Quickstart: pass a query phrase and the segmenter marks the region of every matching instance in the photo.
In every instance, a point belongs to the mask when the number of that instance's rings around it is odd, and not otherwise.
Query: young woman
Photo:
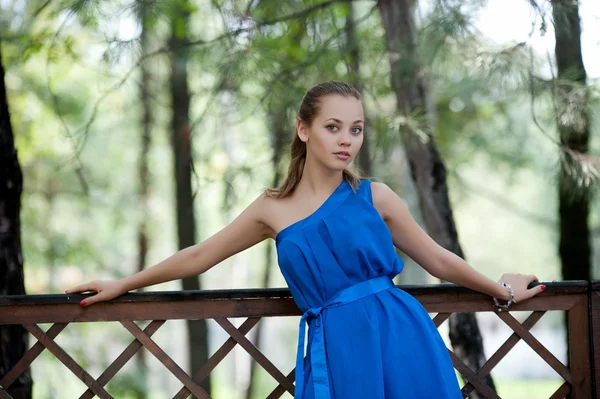
[[[299,112],[287,179],[280,188],[268,190],[260,196],[229,225],[203,242],[183,250],[150,268],[118,281],[96,281],[71,288],[68,293],[91,291],[98,293],[82,301],[82,306],[112,299],[131,290],[202,273],[229,257],[268,238],[275,239],[280,268],[299,308],[305,312],[301,320],[297,360],[295,398],[340,399],[463,398],[445,345],[427,312],[416,299],[393,285],[392,278],[403,270],[403,261],[396,254],[394,246],[400,249],[434,276],[491,295],[497,305],[507,309],[510,303],[526,300],[545,289],[542,285],[529,289],[528,284],[538,280],[534,275],[506,274],[496,283],[479,273],[458,257],[436,244],[414,221],[402,200],[385,184],[360,179],[347,169],[363,143],[364,115],[359,93],[350,85],[340,82],[326,82],[313,87],[304,96]],[[308,346],[304,364],[305,323],[309,323]]]

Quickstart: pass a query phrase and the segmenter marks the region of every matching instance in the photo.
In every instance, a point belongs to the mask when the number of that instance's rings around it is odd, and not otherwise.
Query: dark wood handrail
[[[167,302],[193,300],[256,299],[293,298],[288,288],[256,288],[254,289],[224,289],[191,291],[149,291],[128,293],[112,300],[108,303],[133,302]],[[37,305],[78,303],[93,294],[43,294],[41,295],[20,295],[0,296],[0,306],[23,305]],[[450,294],[462,295],[466,294],[475,295],[482,299],[489,299],[488,296],[454,284],[445,283],[446,284],[397,285],[397,287],[416,297],[427,295]],[[553,282],[541,282],[532,285],[543,284],[547,287],[544,294],[556,293],[569,294],[586,293],[590,288],[591,282],[583,280],[575,281]],[[600,281],[594,282],[600,286]]]

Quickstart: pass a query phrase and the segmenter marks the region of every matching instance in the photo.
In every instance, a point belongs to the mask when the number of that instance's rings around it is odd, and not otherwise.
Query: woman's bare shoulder
[[[391,207],[398,204],[395,203],[399,198],[395,193],[389,186],[384,183],[380,182],[371,182],[371,190],[373,205],[378,211],[384,219],[387,219]]]
[[[257,209],[264,224],[268,227],[271,238],[275,239],[277,233],[301,217],[302,216],[298,213],[302,211],[302,207],[298,204],[297,199],[293,194],[282,198],[276,197],[265,192],[256,200]]]
[[[265,191],[259,195],[256,199],[247,209],[253,213],[254,213],[258,220],[266,226],[269,233],[269,237],[274,239],[281,228],[281,221],[285,219],[286,210],[289,210],[290,198],[278,198]]]

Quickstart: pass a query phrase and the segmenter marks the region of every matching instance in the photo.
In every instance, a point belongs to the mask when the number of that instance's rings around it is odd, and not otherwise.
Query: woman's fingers
[[[91,296],[81,301],[80,304],[82,306],[87,306],[91,305],[95,303],[103,300],[102,295],[103,294],[97,294],[92,296]]]
[[[81,284],[71,289],[66,290],[65,293],[75,293],[92,292],[96,292],[96,294],[84,299],[80,303],[81,306],[88,306],[92,304],[102,300],[103,295],[102,290],[100,284],[96,281],[87,283]]]
[[[527,290],[527,292],[531,294],[532,297],[542,292],[546,287],[545,285],[541,284]]]
[[[90,291],[96,291],[96,287],[95,282],[91,282],[89,283],[81,284],[71,289],[66,290],[65,293],[76,293]]]
[[[537,286],[527,289],[527,291],[530,295],[530,297],[532,297],[540,293],[545,289],[545,285],[535,285]],[[527,287],[532,283],[537,282],[540,280],[534,275],[530,275],[526,276],[526,283],[527,281],[526,287]]]
[[[545,285],[541,284],[539,284],[531,288],[527,288],[531,283],[539,281],[537,277],[534,275],[528,275],[527,277],[526,275],[525,295],[525,299],[527,299],[531,298],[540,293],[543,292],[546,287]]]

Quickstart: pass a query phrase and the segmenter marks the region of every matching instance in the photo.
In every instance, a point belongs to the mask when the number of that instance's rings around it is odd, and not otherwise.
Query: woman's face
[[[307,144],[307,162],[314,158],[314,160],[333,170],[343,170],[355,157],[362,145],[364,124],[364,112],[361,102],[353,97],[347,97],[340,95],[331,95],[321,98],[319,114],[315,118],[310,126],[306,126],[302,121],[298,121],[297,129],[299,138]]]

